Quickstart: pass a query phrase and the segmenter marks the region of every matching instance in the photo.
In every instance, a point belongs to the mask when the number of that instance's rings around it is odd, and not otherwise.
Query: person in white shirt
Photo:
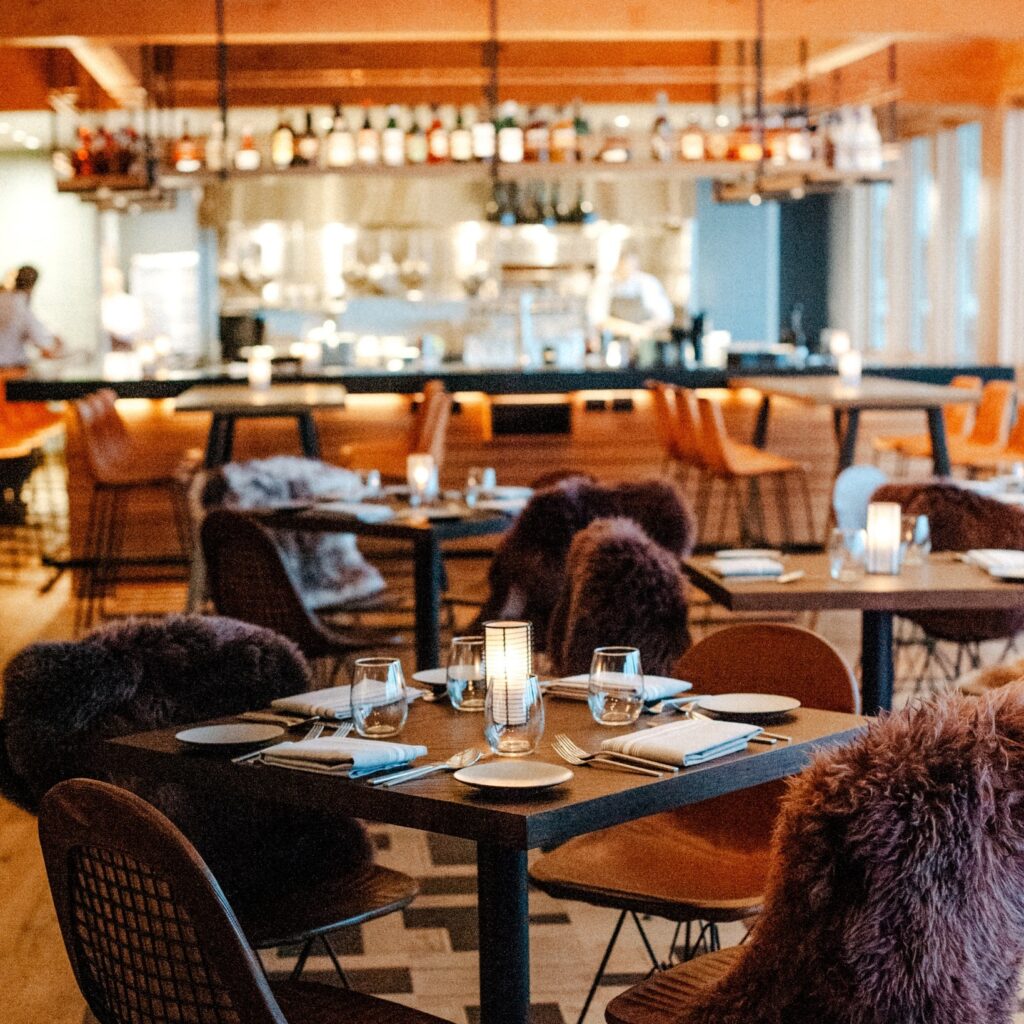
[[[0,292],[0,367],[26,367],[30,360],[29,348],[34,348],[50,359],[59,355],[63,344],[39,321],[30,308],[31,293],[38,279],[38,273],[33,267],[23,266],[18,269],[14,277],[13,288]]]
[[[639,257],[632,248],[623,250],[613,277],[609,307],[609,314],[604,326],[618,336],[629,338],[635,342],[648,340],[667,331],[673,323],[675,312],[671,301],[661,281],[653,275],[640,270]]]

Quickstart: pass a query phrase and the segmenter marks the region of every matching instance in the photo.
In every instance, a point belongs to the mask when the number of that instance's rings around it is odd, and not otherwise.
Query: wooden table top
[[[730,580],[721,578],[709,569],[710,557],[692,558],[684,563],[684,570],[693,583],[718,603],[731,610],[742,611],[874,610],[885,611],[993,610],[1018,607],[1024,603],[1024,585],[996,580],[982,569],[964,563],[953,553],[932,554],[921,566],[905,566],[899,576],[866,574],[857,582],[843,583],[830,579],[828,554],[786,555],[783,559],[786,571],[804,570],[804,577],[791,583],[779,583],[773,580]]]
[[[416,509],[409,508],[399,517],[383,522],[365,522],[353,516],[331,510],[318,505],[301,511],[270,511],[250,510],[259,517],[261,522],[274,528],[313,532],[344,532],[382,538],[412,540],[431,534],[441,540],[451,540],[499,534],[509,530],[516,517],[494,512],[467,510],[468,514],[446,519],[433,519],[418,515]]]
[[[796,773],[803,768],[814,750],[851,740],[867,723],[859,716],[803,708],[772,730],[792,737],[793,742],[769,746],[750,744],[748,750],[659,778],[586,767],[575,768],[572,781],[549,789],[526,792],[477,790],[454,780],[447,772],[391,788],[372,787],[368,783],[271,767],[231,764],[231,753],[197,751],[174,740],[175,729],[137,734],[98,744],[95,764],[105,770],[180,782],[200,792],[212,788],[246,799],[257,795],[304,807],[525,849],[535,847]],[[457,712],[447,704],[420,701],[413,704],[400,741],[427,745],[429,761],[443,759],[471,745],[486,751],[482,714]],[[595,725],[584,702],[545,699],[546,729],[540,750],[530,759],[563,765],[549,745],[557,733],[566,732],[590,750],[616,731]],[[663,724],[669,716],[645,716],[640,725]]]
[[[346,387],[335,384],[304,383],[280,383],[262,389],[250,387],[246,384],[217,386],[193,386],[175,399],[175,411],[206,411],[229,415],[294,415],[307,412],[318,407],[336,408],[345,406],[348,393]]]
[[[976,403],[980,398],[980,391],[908,381],[893,378],[866,376],[853,388],[842,384],[838,376],[798,377],[758,377],[734,377],[730,382],[731,388],[753,388],[770,397],[782,397],[809,404],[830,406],[837,409],[872,409],[909,410],[933,408],[956,403]]]

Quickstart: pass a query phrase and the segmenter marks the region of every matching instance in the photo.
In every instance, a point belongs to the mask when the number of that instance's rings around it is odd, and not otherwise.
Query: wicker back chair
[[[171,1021],[195,1021],[204,1024],[290,1024],[326,1021],[390,1021],[396,1024],[431,1024],[435,1018],[337,988],[288,982],[281,986],[279,1002],[218,883],[196,850],[168,819],[137,796],[106,783],[74,779],[50,790],[41,805],[39,829],[46,869],[67,953],[83,996],[100,1024],[164,1024]]]

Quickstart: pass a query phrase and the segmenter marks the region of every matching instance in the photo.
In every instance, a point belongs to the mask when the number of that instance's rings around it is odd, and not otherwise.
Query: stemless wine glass
[[[865,570],[864,560],[866,551],[866,531],[862,529],[846,529],[837,527],[832,530],[828,547],[830,575],[833,580],[846,583],[856,582],[864,576]]]
[[[636,721],[642,710],[644,699],[644,683],[639,650],[634,647],[617,646],[596,648],[593,655],[588,686],[588,703],[595,721],[602,725],[615,726],[627,725]]]
[[[352,718],[357,734],[369,738],[382,738],[397,735],[405,724],[408,713],[407,695],[401,664],[396,658],[363,658],[355,661],[351,691]]]
[[[484,713],[484,735],[492,751],[500,756],[524,756],[535,752],[543,735],[545,724],[544,705],[537,677],[532,675],[519,682],[492,680],[487,689]]]
[[[486,689],[484,662],[485,643],[483,636],[457,636],[452,639],[446,673],[447,691],[452,706],[459,711],[482,711],[485,705]]]
[[[920,515],[908,514],[902,516],[902,535],[903,565],[922,565],[931,550],[930,522],[927,515]]]

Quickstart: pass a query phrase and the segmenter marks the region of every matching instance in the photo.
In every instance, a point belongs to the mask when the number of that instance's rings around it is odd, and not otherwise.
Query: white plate
[[[474,506],[477,510],[482,511],[497,512],[503,514],[512,516],[517,515],[524,509],[527,502],[526,499],[512,498],[510,499],[486,499],[478,500]]]
[[[427,506],[423,507],[412,507],[401,513],[401,518],[412,519],[443,520],[455,520],[465,518],[472,514],[472,510],[464,507],[450,506]]]
[[[725,549],[714,552],[714,557],[721,559],[756,558],[777,558],[781,557],[781,552],[776,549]]]
[[[503,499],[510,500],[514,499],[527,500],[533,495],[533,489],[527,486],[503,485],[498,485],[494,487],[485,489],[481,488],[479,492],[480,496],[492,499]]]
[[[412,677],[415,681],[432,686],[445,686],[447,683],[447,672],[446,668],[432,668],[434,669],[421,670],[414,673]]]
[[[733,693],[703,696],[696,703],[702,709],[725,716],[742,718],[771,717],[784,715],[801,707],[800,701],[786,696],[757,693]]]
[[[197,727],[188,729],[176,734],[176,739],[189,745],[223,747],[248,746],[274,739],[283,735],[285,731],[281,726],[269,724],[249,723],[240,723]]]
[[[551,787],[573,779],[573,772],[566,767],[533,761],[505,761],[492,763],[482,763],[458,770],[454,774],[455,779],[465,784],[479,788],[532,789]]]
[[[989,575],[993,578],[1003,582],[1014,583],[1020,583],[1024,582],[1024,576],[1020,572],[1010,573],[1001,573],[990,570]]]

